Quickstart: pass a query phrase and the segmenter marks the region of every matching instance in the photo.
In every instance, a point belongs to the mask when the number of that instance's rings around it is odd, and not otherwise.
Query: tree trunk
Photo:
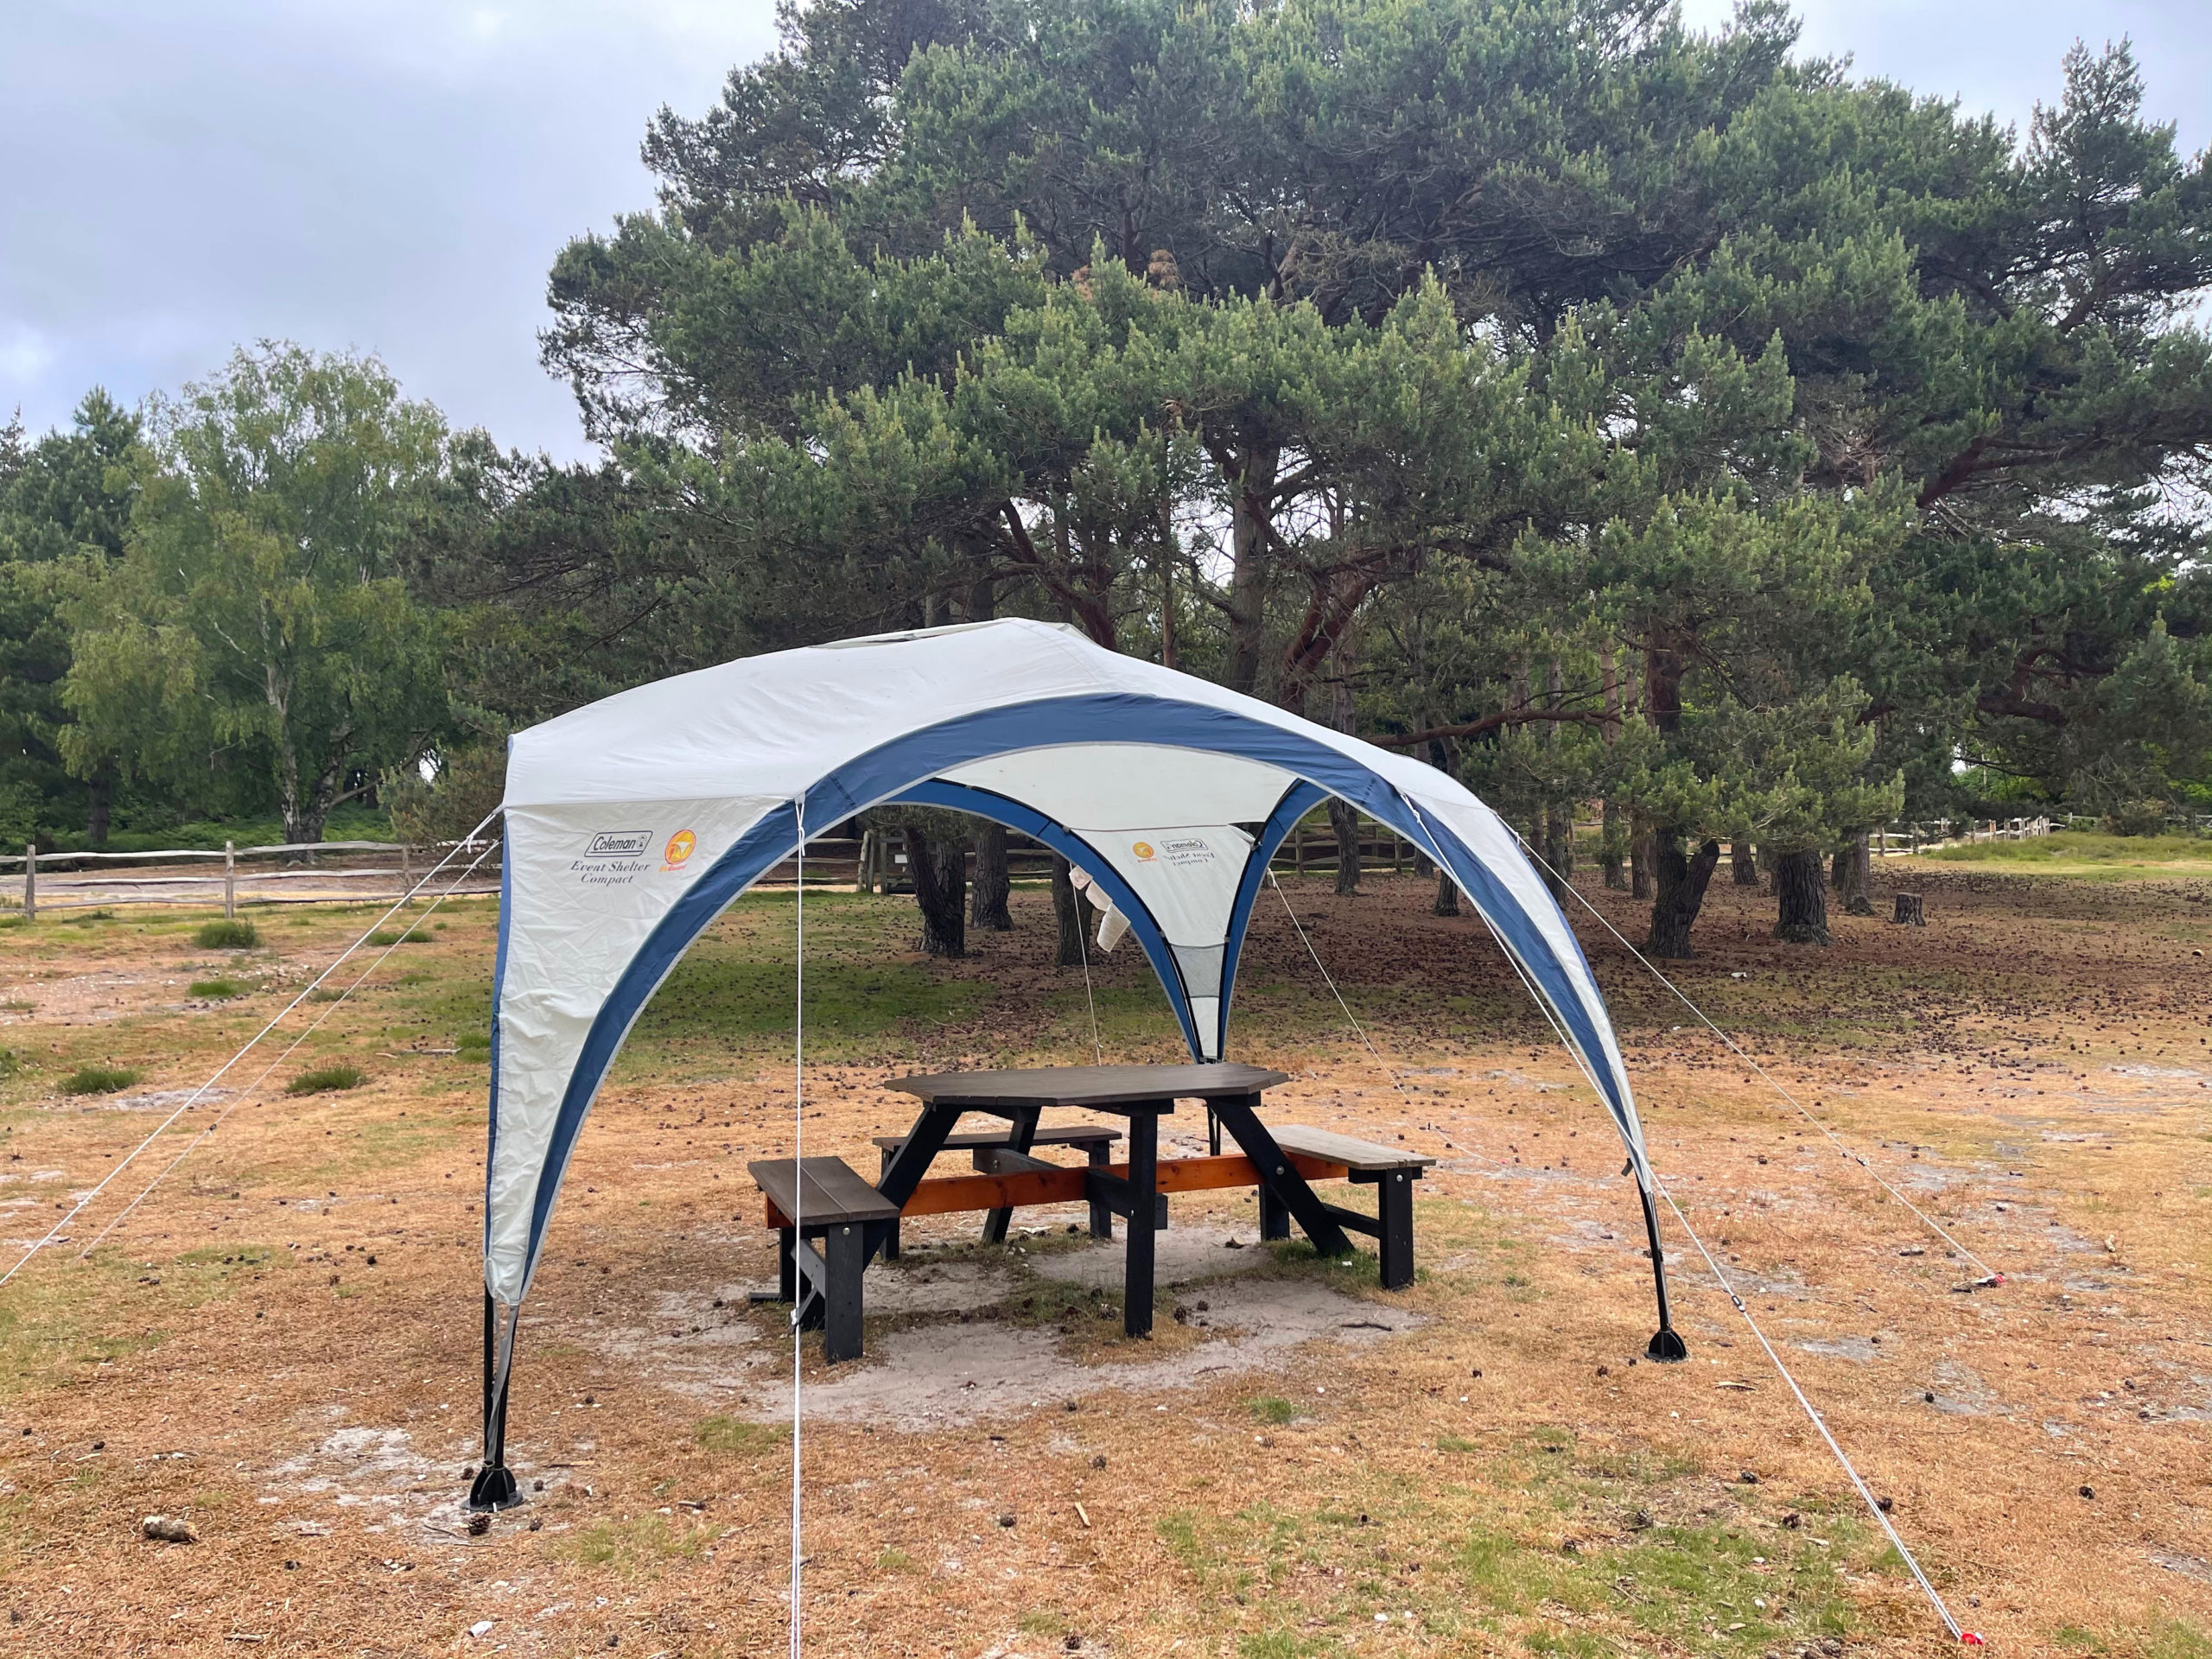
[[[960,840],[950,837],[933,842],[925,832],[909,825],[905,835],[922,930],[918,947],[933,957],[959,957],[964,955],[966,848]]]
[[[1605,888],[1615,891],[1625,890],[1628,885],[1624,866],[1624,853],[1626,839],[1624,815],[1617,804],[1608,798],[1603,806],[1599,862]]]
[[[1772,937],[1783,942],[1825,945],[1831,943],[1827,915],[1827,894],[1821,855],[1817,849],[1781,853],[1772,862],[1774,888],[1778,902],[1778,918]]]
[[[1057,925],[1054,966],[1063,968],[1080,966],[1086,961],[1086,930],[1097,912],[1073,887],[1067,861],[1056,855],[1052,862],[1052,886]]]
[[[1732,837],[1730,843],[1730,861],[1734,886],[1757,887],[1760,880],[1753,845],[1747,838]]]
[[[315,804],[290,803],[282,807],[287,841],[295,844],[310,844],[319,842],[323,839],[327,814],[327,809]]]
[[[1633,823],[1630,849],[1631,898],[1639,900],[1649,899],[1653,895],[1652,865],[1653,861],[1652,831],[1640,822]]]
[[[1829,861],[1828,873],[1834,890],[1840,894],[1848,892],[1850,876],[1847,843],[1834,849]]]
[[[1327,803],[1328,817],[1338,848],[1335,892],[1341,896],[1357,893],[1360,866],[1358,814],[1345,802],[1332,796]]]
[[[1871,831],[1862,830],[1855,833],[1838,855],[1846,866],[1847,880],[1844,888],[1847,913],[1857,916],[1871,916],[1876,913],[1871,899]]]
[[[988,822],[980,824],[975,837],[975,860],[970,918],[972,926],[1001,931],[1013,929],[1009,911],[1008,832],[1003,825]]]
[[[1457,917],[1461,913],[1459,887],[1447,870],[1439,869],[1437,889],[1432,913],[1440,917]]]
[[[1685,851],[1684,838],[1677,832],[1657,830],[1649,837],[1656,878],[1651,925],[1646,950],[1659,958],[1690,959],[1690,933],[1721,852],[1716,838],[1701,842],[1694,856]]]
[[[87,824],[87,841],[92,850],[99,851],[106,849],[110,830],[114,781],[114,767],[105,763],[96,770],[90,780]]]
[[[1256,695],[1265,618],[1267,533],[1272,520],[1272,499],[1280,459],[1274,449],[1256,448],[1244,453],[1231,495],[1231,567],[1226,607],[1229,623],[1229,655],[1227,683],[1230,690]]]

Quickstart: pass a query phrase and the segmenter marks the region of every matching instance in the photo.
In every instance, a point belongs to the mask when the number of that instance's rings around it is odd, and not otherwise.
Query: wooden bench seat
[[[1378,1243],[1382,1285],[1388,1289],[1402,1288],[1414,1281],[1412,1186],[1437,1160],[1402,1147],[1371,1142],[1306,1125],[1269,1126],[1277,1145],[1288,1154],[1341,1166],[1353,1184],[1375,1185],[1378,1192],[1377,1213],[1373,1218],[1332,1204],[1324,1206],[1340,1226],[1376,1237]],[[1260,1196],[1262,1235],[1265,1239],[1287,1239],[1290,1215],[1262,1184]]]
[[[840,1157],[819,1156],[803,1159],[751,1161],[747,1169],[767,1201],[770,1223],[779,1230],[779,1300],[798,1303],[801,1327],[823,1329],[825,1361],[834,1363],[861,1355],[862,1282],[866,1264],[884,1236],[897,1222],[899,1209]]]

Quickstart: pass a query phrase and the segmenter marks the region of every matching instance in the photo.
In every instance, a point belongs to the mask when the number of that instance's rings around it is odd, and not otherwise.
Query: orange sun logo
[[[692,855],[696,848],[696,836],[688,829],[677,832],[667,842],[664,851],[665,866],[671,868],[682,866]]]
[[[1150,861],[1155,857],[1155,849],[1149,842],[1142,841],[1134,842],[1132,849],[1135,857],[1141,861]]]

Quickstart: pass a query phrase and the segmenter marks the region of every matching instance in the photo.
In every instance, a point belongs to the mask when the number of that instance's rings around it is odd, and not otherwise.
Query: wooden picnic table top
[[[889,1081],[883,1087],[911,1093],[928,1103],[988,1110],[1040,1106],[1080,1107],[1114,1111],[1154,1106],[1179,1098],[1248,1096],[1289,1079],[1287,1073],[1242,1064],[1101,1065],[981,1071],[914,1076]]]

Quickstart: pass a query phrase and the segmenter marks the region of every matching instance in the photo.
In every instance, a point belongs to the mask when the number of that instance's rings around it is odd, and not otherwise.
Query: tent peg
[[[466,1507],[472,1511],[494,1511],[512,1507],[522,1502],[517,1480],[504,1461],[507,1381],[498,1374],[498,1313],[495,1300],[487,1288],[484,1300],[483,1357],[484,1465],[471,1484]]]
[[[1656,1363],[1669,1363],[1682,1362],[1689,1357],[1686,1343],[1673,1326],[1655,1202],[1651,1192],[1640,1182],[1638,1189],[1646,1225],[1658,1308],[1659,1327],[1647,1347],[1646,1358]]]

